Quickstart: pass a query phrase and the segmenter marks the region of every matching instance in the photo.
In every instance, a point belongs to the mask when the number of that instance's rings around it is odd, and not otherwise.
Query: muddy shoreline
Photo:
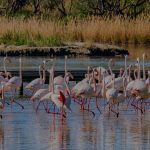
[[[82,56],[91,56],[89,57],[96,56],[117,56],[122,57],[125,55],[129,55],[129,54],[128,50],[115,46],[111,45],[101,44],[95,44],[88,46],[83,43],[68,43],[64,46],[54,47],[37,47],[19,46],[9,46],[1,45],[0,48],[0,56],[5,56],[6,54],[9,56],[44,56],[57,57],[64,56],[66,55],[71,57]]]

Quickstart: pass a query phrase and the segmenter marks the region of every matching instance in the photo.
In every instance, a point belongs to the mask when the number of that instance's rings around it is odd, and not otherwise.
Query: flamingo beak
[[[70,75],[71,79],[74,79],[74,76],[72,74]]]

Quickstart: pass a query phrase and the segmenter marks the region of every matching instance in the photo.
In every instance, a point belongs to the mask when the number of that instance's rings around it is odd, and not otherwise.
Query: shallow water
[[[14,104],[12,110],[10,106],[6,106],[6,107],[2,113],[3,118],[0,122],[0,150],[58,150],[62,149],[66,150],[84,150],[88,149],[93,150],[97,150],[101,149],[106,150],[133,150],[150,149],[150,109],[147,110],[143,117],[141,114],[136,112],[131,108],[127,111],[121,109],[119,118],[116,118],[113,114],[109,117],[108,113],[99,114],[99,112],[95,109],[95,105],[94,101],[91,102],[91,106],[92,110],[97,114],[94,118],[90,113],[80,111],[79,107],[76,103],[72,102],[71,108],[73,109],[73,112],[67,114],[67,118],[62,122],[61,118],[59,116],[55,116],[48,114],[46,114],[42,107],[36,114],[35,110],[35,106],[30,103],[25,99],[20,99],[19,102],[23,104],[26,109],[22,110]],[[87,69],[87,65],[98,66],[106,66],[109,58],[69,58],[67,67],[70,69]],[[31,57],[23,57],[23,69],[33,69],[37,70],[39,65],[44,58],[42,57],[35,58]],[[135,58],[140,55],[140,58],[144,50],[148,55],[148,60],[145,65],[150,68],[150,53],[148,53],[148,48],[137,52],[133,50],[128,59],[128,63],[136,63]],[[18,67],[18,58],[12,58],[12,64],[8,64],[8,70],[16,70]],[[56,70],[63,70],[64,66],[64,58],[57,58]],[[124,62],[123,58],[115,58],[117,61],[115,69],[123,66]],[[0,64],[2,64],[2,58],[0,58]],[[50,68],[50,63],[46,66]],[[0,69],[2,70],[2,65]]]
[[[0,150],[25,150],[29,149],[44,150],[57,150],[61,149],[74,150],[80,149],[84,150],[88,149],[93,150],[103,149],[104,150],[126,150],[124,149],[133,150],[150,149],[150,120],[149,113],[150,115],[150,110],[147,110],[144,116],[141,116],[139,112],[138,114],[132,109],[130,107],[128,111],[126,111],[121,109],[119,118],[116,118],[112,113],[109,118],[107,113],[100,114],[95,108],[95,104],[93,100],[91,103],[91,109],[96,112],[96,116],[94,117],[89,113],[80,111],[79,107],[76,103],[72,102],[72,106],[73,112],[67,114],[67,118],[62,122],[61,117],[57,116],[54,117],[52,114],[46,114],[42,107],[42,105],[38,113],[35,112],[34,105],[26,100],[19,100],[24,105],[25,109],[21,110],[19,107],[14,104],[12,110],[10,106],[7,106],[3,113],[3,118],[0,122]]]

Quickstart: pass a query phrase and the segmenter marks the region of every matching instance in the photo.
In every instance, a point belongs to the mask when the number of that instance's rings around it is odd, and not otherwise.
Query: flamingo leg
[[[74,104],[76,102],[75,97],[73,97]]]
[[[89,99],[88,105],[88,109],[90,109],[90,104],[91,100]]]
[[[18,105],[23,109],[24,109],[24,106],[19,103],[13,99],[15,98],[13,97],[11,97],[11,111],[12,109],[12,103],[16,103]]]
[[[85,109],[84,108],[84,100],[82,98],[81,102],[82,100],[81,105],[81,110]]]
[[[49,109],[47,112],[49,114],[53,114],[55,117],[55,115],[59,115],[63,117],[64,118],[66,118],[66,115],[63,113],[61,112],[63,111],[55,112],[55,108],[56,108],[54,103],[51,104],[54,106],[53,111],[52,113]]]
[[[81,110],[84,110],[92,113],[92,114],[95,118],[95,113],[93,111],[89,109],[84,108]]]
[[[44,102],[42,102],[43,105],[46,112],[47,114],[48,112],[48,108],[46,107]]]
[[[114,111],[116,110],[111,109],[112,112],[115,113],[117,118],[119,117],[119,112]]]
[[[84,112],[84,110],[92,113],[93,115],[94,117],[95,115],[95,113],[91,110],[88,108],[87,110],[84,106],[84,99],[82,99],[81,110],[83,110]]]
[[[24,106],[16,101],[14,99],[13,102],[20,106],[23,110],[24,108]]]
[[[52,101],[53,111],[54,113],[56,109],[56,106]],[[50,110],[49,108],[48,112]]]
[[[131,97],[129,97],[128,100],[126,110],[128,109],[131,99]]]
[[[150,102],[145,101],[144,103],[143,101],[144,105],[143,103],[144,107],[144,113],[146,110],[146,105],[150,105]]]
[[[41,103],[41,102],[40,100],[36,108],[36,114],[37,112],[39,107]]]
[[[76,100],[75,102],[81,106],[83,104],[81,103]]]
[[[140,110],[143,115],[143,110],[141,109],[141,107],[138,107],[138,104],[136,105],[137,104],[131,103],[131,104],[135,109]],[[138,102],[137,102],[138,103]]]
[[[101,111],[98,104],[98,98],[96,96],[96,106],[99,112],[100,114],[101,112]]]
[[[109,113],[110,115],[110,111],[114,113],[114,115],[115,113],[118,119],[119,116],[119,112],[118,111],[116,112],[112,107],[116,104],[112,103],[110,104],[109,105]],[[117,104],[117,106],[118,106],[118,105]]]
[[[134,106],[136,106],[135,103],[135,99],[134,96],[131,103],[131,107],[132,105],[135,111],[138,109]]]
[[[113,109],[111,107],[111,111],[116,114],[117,118],[119,117],[119,112],[117,112]]]
[[[63,117],[64,118],[66,118],[65,114],[63,114],[59,112],[50,112],[50,111],[47,113],[55,115],[59,115]]]
[[[6,104],[9,105],[11,104],[5,101]]]

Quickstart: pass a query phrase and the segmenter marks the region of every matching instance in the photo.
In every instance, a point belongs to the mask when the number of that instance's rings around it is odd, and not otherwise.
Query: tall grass
[[[14,18],[8,19],[2,17],[0,20],[0,42],[9,45],[17,45],[40,46],[58,46],[62,44],[69,41],[73,42],[75,41],[88,42],[92,43],[93,42],[107,43],[120,44],[124,44],[128,43],[139,44],[150,43],[150,27],[149,20],[144,18],[138,18],[135,20],[124,19],[118,18],[112,18],[112,19],[96,17],[91,17],[84,19],[75,19],[71,20],[64,24],[63,22],[59,21],[38,20],[34,18],[29,19],[25,20],[18,18]]]

